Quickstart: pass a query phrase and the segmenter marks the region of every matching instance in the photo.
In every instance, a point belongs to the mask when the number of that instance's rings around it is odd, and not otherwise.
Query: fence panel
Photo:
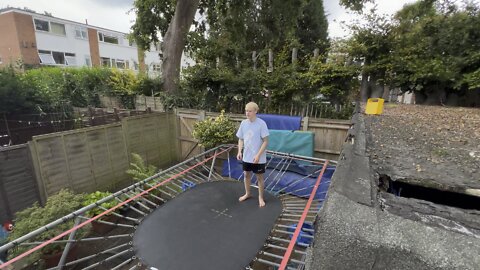
[[[133,117],[123,118],[121,123],[112,124],[34,137],[33,142],[37,155],[43,190],[47,197],[57,192],[62,188],[69,188],[77,192],[91,192],[97,190],[107,190],[123,186],[130,182],[130,177],[125,173],[129,166],[130,153],[139,153],[148,164],[152,164],[158,167],[165,167],[177,161],[176,150],[174,139],[175,135],[173,126],[174,116],[166,113],[141,115]]]
[[[135,99],[135,106],[136,110],[145,110],[149,108],[154,111],[164,112],[165,110],[160,98],[158,97],[154,97],[141,95],[137,95]]]
[[[0,221],[4,221],[13,218],[14,213],[32,205],[35,202],[40,202],[41,198],[38,190],[36,176],[31,161],[31,157],[28,145],[26,143],[21,145],[13,146],[0,149]]]
[[[302,129],[305,130],[315,132],[315,157],[337,160],[347,134],[350,124],[350,120],[319,119],[308,117],[304,117],[302,120]],[[215,117],[219,115],[218,113],[199,111],[201,110],[179,109],[177,112],[178,121],[180,122],[180,134],[179,139],[181,146],[182,157],[185,158],[196,153],[197,148],[191,148],[196,145],[197,141],[192,137],[191,132],[194,123],[205,117]],[[228,114],[231,119],[238,125],[246,117],[241,114]]]
[[[314,141],[315,149],[315,157],[321,158],[332,159],[336,160],[339,156],[344,142],[346,138],[348,131],[350,127],[350,121],[346,120],[317,119],[313,118],[304,118],[302,123],[308,122],[307,125],[308,125],[306,130],[311,131],[315,133],[315,143]]]
[[[148,164],[152,164],[158,167],[163,167],[177,161],[176,152],[176,146],[174,142],[174,133],[175,131],[173,121],[174,115],[166,113],[161,113],[159,114],[151,114],[127,118],[123,119],[124,132],[126,137],[127,147],[128,153],[136,153],[142,156]]]
[[[199,146],[197,141],[192,137],[193,126],[195,122],[205,119],[205,113],[204,111],[184,109],[177,109],[176,112],[178,124],[178,139],[180,142],[180,155],[183,160],[200,153],[204,150]]]

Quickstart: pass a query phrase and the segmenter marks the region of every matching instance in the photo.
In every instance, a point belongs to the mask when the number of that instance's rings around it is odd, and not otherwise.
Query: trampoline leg
[[[208,182],[209,182],[214,168],[214,166],[216,159],[217,154],[217,150],[215,150],[214,155],[210,169],[208,178]]]

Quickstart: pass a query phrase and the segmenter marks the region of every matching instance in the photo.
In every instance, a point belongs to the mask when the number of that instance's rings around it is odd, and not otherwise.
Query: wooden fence
[[[120,122],[111,124],[36,136],[27,144],[0,149],[0,221],[12,218],[14,213],[27,207],[36,201],[44,203],[49,196],[54,194],[63,188],[68,188],[76,192],[92,192],[98,190],[116,190],[131,183],[131,177],[126,174],[132,153],[139,153],[147,163],[161,168],[165,168],[178,161],[176,141],[175,115],[166,113],[154,113],[124,118]]]
[[[131,183],[130,177],[126,173],[132,153],[139,153],[148,164],[163,168],[204,151],[192,136],[193,124],[208,117],[214,117],[219,114],[196,110],[177,109],[176,114],[162,113],[154,113],[122,118],[120,122],[44,135],[36,136],[27,144],[0,149],[0,221],[12,218],[14,213],[27,207],[36,201],[44,203],[47,197],[64,188],[69,188],[76,192],[92,192],[98,190],[114,190]],[[315,132],[315,156],[330,159],[337,159],[351,122],[343,120],[315,119],[304,116],[301,129]],[[240,114],[231,114],[232,119],[238,123],[246,117]]]
[[[13,218],[14,213],[32,205],[34,202],[41,201],[41,199],[33,166],[32,166],[30,149],[27,144],[21,144],[0,149],[0,221],[4,221]]]
[[[171,115],[164,113],[162,114],[150,114],[125,118],[119,123],[111,124],[52,134],[37,136],[32,139],[34,161],[35,167],[38,168],[41,194],[47,197],[56,193],[62,188],[69,188],[76,192],[91,192],[97,190],[109,190],[129,184],[130,178],[125,172],[129,166],[129,161],[132,153],[139,153],[147,163],[160,167],[165,167],[177,161],[175,145],[171,143],[175,135],[172,128],[174,119]]]
[[[338,160],[341,149],[347,135],[348,130],[350,127],[350,120],[344,120],[322,119],[307,117],[303,117],[301,127],[305,131],[311,131],[315,133],[314,152],[315,157]],[[183,160],[203,151],[203,148],[199,146],[197,142],[192,136],[193,126],[195,122],[203,120],[207,117],[215,117],[219,114],[199,110],[183,109],[177,109],[176,113],[179,124],[178,127],[178,138],[180,142],[180,155]],[[239,114],[228,114],[232,120],[239,124],[246,116]]]

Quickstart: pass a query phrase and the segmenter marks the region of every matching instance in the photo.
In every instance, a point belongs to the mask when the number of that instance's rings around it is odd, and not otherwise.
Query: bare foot
[[[239,201],[242,202],[248,199],[249,197],[250,199],[250,195],[248,194],[246,194],[244,195],[240,197],[239,196]]]
[[[263,199],[259,198],[259,207],[264,207],[265,205],[265,201]]]

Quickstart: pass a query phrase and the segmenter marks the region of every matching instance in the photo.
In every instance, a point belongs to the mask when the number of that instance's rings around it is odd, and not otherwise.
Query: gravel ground
[[[393,180],[414,183],[419,185],[480,196],[480,108],[455,108],[436,106],[406,105],[400,104],[385,104],[382,115],[365,115],[368,145],[367,151],[373,166],[377,173],[387,175]]]

